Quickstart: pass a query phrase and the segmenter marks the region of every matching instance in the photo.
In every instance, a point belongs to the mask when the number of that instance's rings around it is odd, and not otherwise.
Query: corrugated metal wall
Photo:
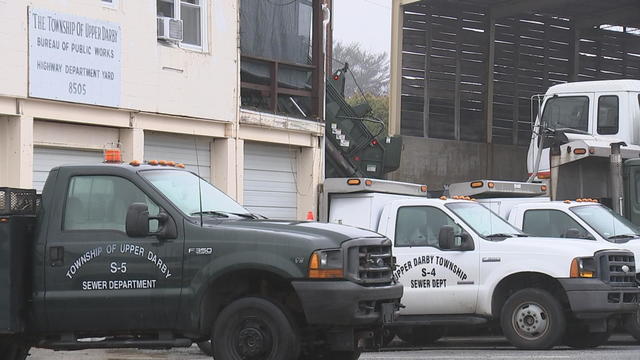
[[[531,96],[543,93],[552,85],[569,81],[630,78],[640,78],[640,36],[594,27],[580,28],[570,14],[572,10],[566,8],[556,15],[551,8],[543,14],[518,15],[493,19],[496,25],[492,29],[489,8],[493,1],[480,1],[468,2],[433,0],[420,2],[404,6],[402,74],[401,134],[412,136],[505,144],[528,145],[531,134]],[[490,104],[492,117],[487,125]],[[597,6],[607,6],[603,1]]]

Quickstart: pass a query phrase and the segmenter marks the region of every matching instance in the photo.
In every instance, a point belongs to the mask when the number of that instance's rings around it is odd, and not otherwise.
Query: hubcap
[[[530,340],[534,340],[543,336],[546,332],[549,326],[549,321],[546,310],[541,305],[534,303],[523,303],[513,312],[513,326],[519,335]]]
[[[239,356],[243,359],[263,359],[268,355],[272,347],[272,339],[269,327],[263,322],[257,319],[247,319],[241,323],[237,336],[236,349]]]

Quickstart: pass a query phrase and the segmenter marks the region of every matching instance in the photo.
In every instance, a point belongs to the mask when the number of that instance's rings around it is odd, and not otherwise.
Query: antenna
[[[202,228],[203,226],[203,218],[202,197],[201,180],[199,168],[199,160],[197,142],[197,137],[195,134],[195,130],[194,132],[194,144],[196,159],[196,172],[198,176],[198,191],[199,201],[200,213],[199,211],[200,217],[200,224]]]

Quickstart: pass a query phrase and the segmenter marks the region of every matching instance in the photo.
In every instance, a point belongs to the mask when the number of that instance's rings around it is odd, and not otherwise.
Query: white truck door
[[[408,206],[399,206],[395,214],[395,220],[389,223],[395,225],[395,229],[388,227],[387,236],[394,241],[394,253],[398,267],[393,276],[405,286],[402,302],[406,307],[401,311],[401,315],[425,314],[470,314],[475,312],[478,292],[479,254],[478,250],[462,251],[440,250],[438,236],[441,226],[449,225],[453,226],[457,235],[463,231],[453,218],[440,208],[433,206],[412,205]]]

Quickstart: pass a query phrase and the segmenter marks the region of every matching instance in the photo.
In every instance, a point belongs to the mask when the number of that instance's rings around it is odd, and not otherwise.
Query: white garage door
[[[297,149],[286,146],[246,142],[244,146],[245,151],[244,162],[244,206],[251,211],[273,219],[297,219],[297,205],[296,172],[296,157]]]
[[[211,146],[212,138],[196,136],[166,133],[156,132],[145,132],[144,160],[161,160],[172,161],[185,164],[186,168],[194,172],[198,173],[201,177],[210,182],[211,166]],[[197,165],[199,163],[199,170]]]
[[[103,151],[80,150],[39,147],[34,147],[33,176],[33,187],[39,192],[41,192],[50,170],[56,166],[65,165],[73,165],[98,164],[103,162]]]

